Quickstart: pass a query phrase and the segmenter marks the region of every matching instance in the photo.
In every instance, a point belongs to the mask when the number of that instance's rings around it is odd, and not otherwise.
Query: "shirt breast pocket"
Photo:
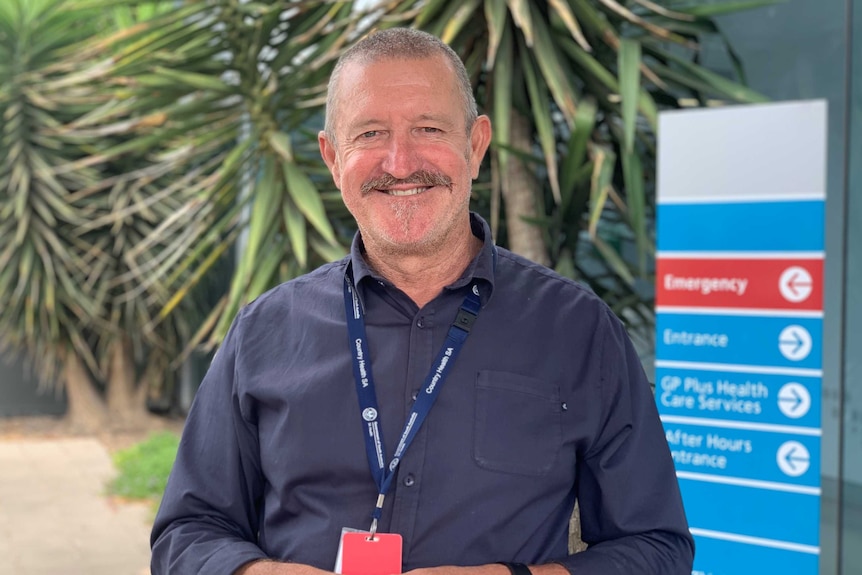
[[[558,386],[530,377],[501,371],[479,371],[476,383],[475,420],[473,455],[475,462],[481,467],[489,470],[528,475],[544,475],[550,471],[559,455],[562,441],[561,400]]]

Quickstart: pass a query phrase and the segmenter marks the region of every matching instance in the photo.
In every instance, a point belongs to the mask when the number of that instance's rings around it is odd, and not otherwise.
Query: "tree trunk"
[[[550,261],[541,228],[523,219],[528,218],[533,219],[539,215],[538,206],[541,200],[539,183],[527,165],[517,156],[510,153],[506,171],[502,178],[501,187],[505,207],[508,242],[509,249],[535,262],[548,266]],[[531,153],[532,141],[532,129],[528,119],[513,109],[510,115],[511,123],[510,146],[527,154]]]
[[[128,336],[122,336],[113,342],[110,349],[110,366],[108,372],[107,397],[107,404],[113,426],[117,428],[139,428],[146,420],[148,415],[145,404],[145,400],[137,390],[134,358],[132,344]]]
[[[573,514],[570,520],[569,539],[569,553],[572,554],[578,553],[585,550],[588,546],[581,538],[581,530],[579,510],[579,505],[577,500],[576,500]]]
[[[63,367],[68,408],[66,416],[73,430],[88,433],[94,433],[99,431],[107,425],[109,417],[105,403],[97,391],[90,375],[83,363],[73,349],[66,353]]]

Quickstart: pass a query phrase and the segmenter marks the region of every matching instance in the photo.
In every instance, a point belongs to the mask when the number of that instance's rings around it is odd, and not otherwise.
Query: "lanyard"
[[[364,435],[369,466],[378,489],[378,499],[372,516],[371,537],[376,532],[378,520],[381,516],[384,499],[390,487],[399,463],[431,409],[454,362],[460,352],[481,307],[477,284],[472,285],[448,331],[446,339],[437,356],[410,411],[393,457],[388,466],[385,462],[385,451],[379,420],[379,412],[372,374],[363,310],[348,272],[345,276],[344,298],[354,375],[361,416],[367,431]]]

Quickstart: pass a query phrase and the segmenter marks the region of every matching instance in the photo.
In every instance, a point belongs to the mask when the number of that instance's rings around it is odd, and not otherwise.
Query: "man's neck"
[[[468,238],[454,244],[453,249],[437,249],[432,255],[380,254],[370,246],[366,246],[366,257],[370,266],[378,273],[410,297],[420,309],[433,299],[448,285],[452,284],[459,278],[470,263],[481,250],[483,244],[481,240],[470,233]]]

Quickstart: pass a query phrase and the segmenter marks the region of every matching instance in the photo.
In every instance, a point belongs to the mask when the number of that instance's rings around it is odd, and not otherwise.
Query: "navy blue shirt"
[[[350,256],[268,291],[238,314],[193,403],[173,470],[153,530],[152,574],[229,574],[248,561],[268,557],[333,570],[342,527],[368,529],[377,493],[367,460],[353,374],[343,297],[344,274],[352,272],[362,302],[385,445],[394,449],[412,403],[472,282],[477,279],[483,306],[431,412],[402,460],[384,508],[379,530],[403,535],[403,570],[444,565],[470,566],[503,561],[539,564],[557,561],[577,575],[689,575],[693,550],[672,461],[648,382],[623,326],[604,303],[584,287],[504,249],[497,249],[496,265],[487,224],[472,215],[473,230],[485,246],[458,281],[421,309],[367,266],[357,237]],[[580,503],[582,536],[589,550],[569,556],[567,544],[569,522],[576,496]]]

